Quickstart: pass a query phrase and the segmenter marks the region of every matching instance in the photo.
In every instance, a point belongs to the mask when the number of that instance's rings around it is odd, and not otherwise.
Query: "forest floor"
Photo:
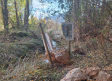
[[[81,55],[77,53],[77,54],[72,52],[72,56],[70,65],[68,65],[54,64],[54,68],[52,68],[50,64],[46,61],[45,54],[44,54],[45,52],[43,43],[42,39],[39,39],[39,37],[31,33],[21,32],[15,32],[17,33],[13,33],[6,37],[1,37],[0,40],[0,81],[60,81],[67,73],[69,71],[75,68],[96,67],[104,68],[106,66],[110,65],[112,62],[112,51],[110,47],[109,47],[107,51],[108,55],[108,62],[105,58],[104,51],[102,51],[98,49],[97,50],[92,48],[91,49],[93,50],[89,51],[85,51],[86,55]],[[84,44],[80,45],[81,49],[86,50],[85,46],[88,46],[83,43]],[[112,72],[109,71],[108,73],[112,75]],[[112,46],[111,44],[110,46]]]

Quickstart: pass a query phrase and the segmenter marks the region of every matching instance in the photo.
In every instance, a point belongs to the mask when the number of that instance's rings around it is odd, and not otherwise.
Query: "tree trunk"
[[[22,15],[19,11],[20,15],[20,22],[23,27]]]
[[[96,26],[95,19],[95,4],[94,6],[95,2],[94,0],[93,1],[93,22]]]
[[[7,4],[7,0],[1,0],[2,12],[3,19],[4,27],[4,35],[7,36],[5,35],[9,34],[8,23],[8,15]]]
[[[16,15],[16,16],[17,28],[19,28],[19,20],[17,8],[16,1],[14,0],[15,7]]]
[[[74,20],[75,24],[75,32],[76,30],[75,37],[77,42],[80,41],[80,28],[78,24],[78,16],[77,12],[78,14],[79,4],[80,0],[74,0],[74,12],[75,22]]]
[[[28,23],[29,11],[29,0],[27,0],[27,3],[25,7],[25,11],[24,22],[25,31],[28,31],[29,27],[28,28]]]

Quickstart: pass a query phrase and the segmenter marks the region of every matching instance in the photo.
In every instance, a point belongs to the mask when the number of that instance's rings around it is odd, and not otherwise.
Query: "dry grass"
[[[58,81],[60,80],[63,74],[61,73],[63,72],[57,72],[55,68],[52,68],[49,64],[44,61],[45,57],[43,54],[41,56],[40,54],[37,58],[37,56],[33,56],[32,58],[24,58],[23,60],[19,60],[19,61],[15,63],[15,66],[14,64],[10,64],[10,66],[5,70],[1,70],[0,75],[1,76],[3,77],[0,77],[0,80],[5,81],[32,81],[30,80],[37,81],[52,81],[50,80]]]
[[[84,42],[75,43],[75,47],[76,46],[81,49],[83,49],[86,54],[87,55],[82,56],[84,55],[76,54],[74,55],[73,53],[73,56],[75,58],[73,58],[76,63],[79,67],[89,67],[93,66],[104,67],[112,63],[112,59],[111,61],[112,57],[112,43],[106,40],[101,37],[97,37],[93,38],[89,38]]]

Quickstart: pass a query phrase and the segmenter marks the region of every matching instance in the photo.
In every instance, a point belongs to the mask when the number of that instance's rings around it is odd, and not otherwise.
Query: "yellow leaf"
[[[39,77],[42,78],[42,76]]]
[[[25,75],[25,76],[29,76],[29,73],[28,73],[26,74]]]
[[[15,76],[12,77],[15,78]]]

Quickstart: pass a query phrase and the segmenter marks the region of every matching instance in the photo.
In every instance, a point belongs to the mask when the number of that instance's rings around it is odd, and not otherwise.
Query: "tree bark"
[[[23,24],[22,15],[20,11],[19,10],[20,16],[20,23],[23,27]]]
[[[9,34],[8,23],[8,15],[7,4],[7,0],[1,0],[2,12],[3,19],[4,27],[4,34],[5,36]]]
[[[15,7],[16,15],[16,16],[17,28],[19,28],[19,19],[18,14],[16,1],[14,0]]]
[[[75,32],[76,30],[75,37],[77,42],[80,41],[81,36],[80,35],[80,28],[78,24],[78,13],[77,15],[79,7],[80,2],[79,4],[80,0],[74,0],[74,12],[75,22],[74,20],[75,24]]]
[[[25,31],[28,31],[29,27],[28,28],[28,23],[29,11],[29,0],[26,1],[27,3],[25,7],[25,11],[24,22]]]

